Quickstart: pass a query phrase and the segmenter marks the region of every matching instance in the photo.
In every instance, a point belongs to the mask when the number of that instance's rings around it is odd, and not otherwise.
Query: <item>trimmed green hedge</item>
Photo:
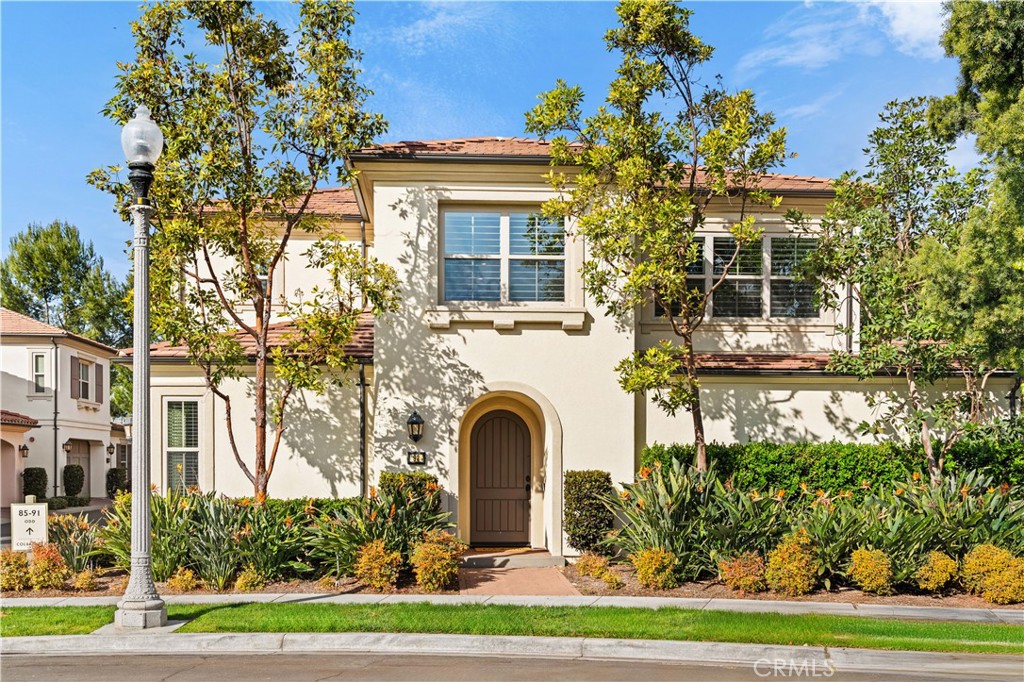
[[[64,489],[65,497],[77,497],[84,487],[85,474],[83,467],[77,464],[69,464],[64,466],[62,473],[62,478]]]
[[[905,480],[914,472],[921,471],[924,459],[916,447],[896,443],[860,444],[831,442],[783,444],[760,442],[727,445],[715,443],[708,444],[708,459],[713,462],[719,475],[724,478],[731,477],[735,487],[746,490],[796,490],[802,483],[815,490],[860,492],[865,481],[871,486]],[[961,469],[978,470],[995,479],[1017,485],[1024,483],[1024,442],[962,441],[954,446],[946,468],[953,472]],[[696,448],[690,444],[665,445],[656,443],[646,447],[641,454],[641,466],[654,466],[655,462],[661,462],[663,466],[676,459],[686,464],[692,463]]]
[[[106,494],[109,499],[114,499],[118,492],[124,491],[128,489],[127,482],[127,470],[123,467],[114,467],[107,470],[105,482]]]
[[[355,497],[347,498],[293,498],[289,499],[269,498],[264,503],[268,509],[280,517],[291,517],[295,519],[300,519],[307,515],[313,516],[330,515],[346,507],[359,504],[361,498]]]
[[[23,496],[33,495],[37,497],[37,501],[42,501],[46,496],[48,481],[47,471],[41,467],[28,467],[22,472],[23,484]]]
[[[614,519],[612,513],[602,502],[602,498],[614,494],[610,473],[599,470],[565,471],[564,488],[564,515],[563,526],[570,545],[581,551],[594,551],[598,549],[598,545],[612,529]]]

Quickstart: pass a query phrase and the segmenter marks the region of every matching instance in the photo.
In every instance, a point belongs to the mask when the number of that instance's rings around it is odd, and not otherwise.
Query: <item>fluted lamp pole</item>
[[[130,169],[129,178],[134,191],[134,201],[130,207],[134,228],[134,326],[133,349],[133,417],[131,540],[130,575],[128,585],[115,614],[115,626],[126,629],[141,629],[165,626],[168,619],[165,604],[156,591],[151,568],[150,465],[150,374],[149,351],[150,322],[149,315],[149,244],[150,220],[153,210],[148,194],[153,178],[154,165],[163,150],[163,136],[146,106],[140,105],[122,131],[121,144]]]

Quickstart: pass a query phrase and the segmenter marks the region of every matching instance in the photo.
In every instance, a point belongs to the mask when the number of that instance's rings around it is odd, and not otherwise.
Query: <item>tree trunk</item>
[[[923,449],[930,479],[932,484],[936,485],[941,482],[942,466],[941,461],[936,459],[927,418],[922,417],[920,427],[920,439]],[[913,371],[907,371],[908,388],[912,407],[919,414],[921,402]]]
[[[261,503],[266,499],[268,482],[266,472],[267,426],[267,359],[265,348],[257,349],[256,364],[255,395],[255,451],[254,494],[257,501]]]
[[[686,366],[687,380],[693,393],[693,399],[690,409],[692,417],[696,450],[696,469],[701,472],[706,471],[708,467],[705,434],[700,397],[699,384],[697,378],[697,366],[691,340],[686,338],[687,349],[686,358]]]

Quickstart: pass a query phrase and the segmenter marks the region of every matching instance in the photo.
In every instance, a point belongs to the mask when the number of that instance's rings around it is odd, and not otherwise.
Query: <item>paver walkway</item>
[[[460,595],[519,595],[542,596],[571,596],[580,594],[557,567],[536,567],[534,568],[464,568],[460,570],[459,577]]]

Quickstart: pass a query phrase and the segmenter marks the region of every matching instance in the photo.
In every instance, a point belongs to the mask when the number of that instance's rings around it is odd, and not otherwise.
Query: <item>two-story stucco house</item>
[[[383,144],[351,155],[351,164],[360,172],[355,188],[320,191],[311,206],[351,240],[365,244],[375,256],[399,270],[403,302],[401,311],[360,327],[350,351],[362,364],[353,384],[322,396],[302,396],[293,403],[270,490],[273,497],[361,495],[383,470],[408,470],[411,449],[426,453],[421,469],[436,474],[447,490],[461,538],[474,543],[524,544],[566,554],[562,530],[562,482],[566,470],[600,468],[619,481],[632,479],[638,453],[647,442],[692,441],[691,421],[686,413],[671,419],[648,401],[622,392],[613,368],[618,361],[670,334],[669,326],[651,310],[641,310],[623,325],[586,298],[579,273],[587,245],[563,233],[573,227],[537,219],[535,213],[552,191],[543,178],[549,163],[547,143],[517,137]],[[765,237],[748,252],[732,280],[717,292],[697,340],[703,363],[702,396],[709,441],[858,439],[854,426],[873,415],[867,397],[899,386],[887,377],[865,382],[824,372],[830,350],[856,347],[857,339],[836,334],[836,323],[855,320],[856,310],[819,310],[809,289],[793,280],[791,266],[802,251],[814,247],[813,235],[794,232],[781,216],[790,207],[820,218],[832,196],[830,180],[777,174],[766,178],[764,187],[784,198],[780,209],[757,217]],[[180,347],[153,345],[153,482],[162,488],[183,482],[232,495],[252,494],[228,447],[222,409]],[[692,277],[707,280],[732,245],[727,230],[734,209],[725,202],[714,206],[703,231],[704,259]],[[319,276],[299,256],[310,244],[293,235],[287,261],[274,290],[289,294],[312,286]],[[424,438],[413,445],[406,424],[414,411],[424,419]],[[251,451],[251,428],[235,429],[242,452]],[[244,405],[245,381],[226,387]],[[1008,388],[999,381],[991,389],[1002,396]]]
[[[63,495],[61,475],[65,464],[81,464],[86,474],[81,496],[104,497],[106,470],[117,463],[106,450],[113,443],[122,462],[126,458],[123,438],[113,434],[110,416],[109,381],[110,362],[117,352],[114,348],[0,307],[0,366],[2,370],[0,401],[4,411],[16,415],[4,422],[2,440],[2,507],[20,499],[20,473],[27,467],[41,467],[47,471],[50,495]],[[34,422],[29,431],[24,428],[29,422]]]

